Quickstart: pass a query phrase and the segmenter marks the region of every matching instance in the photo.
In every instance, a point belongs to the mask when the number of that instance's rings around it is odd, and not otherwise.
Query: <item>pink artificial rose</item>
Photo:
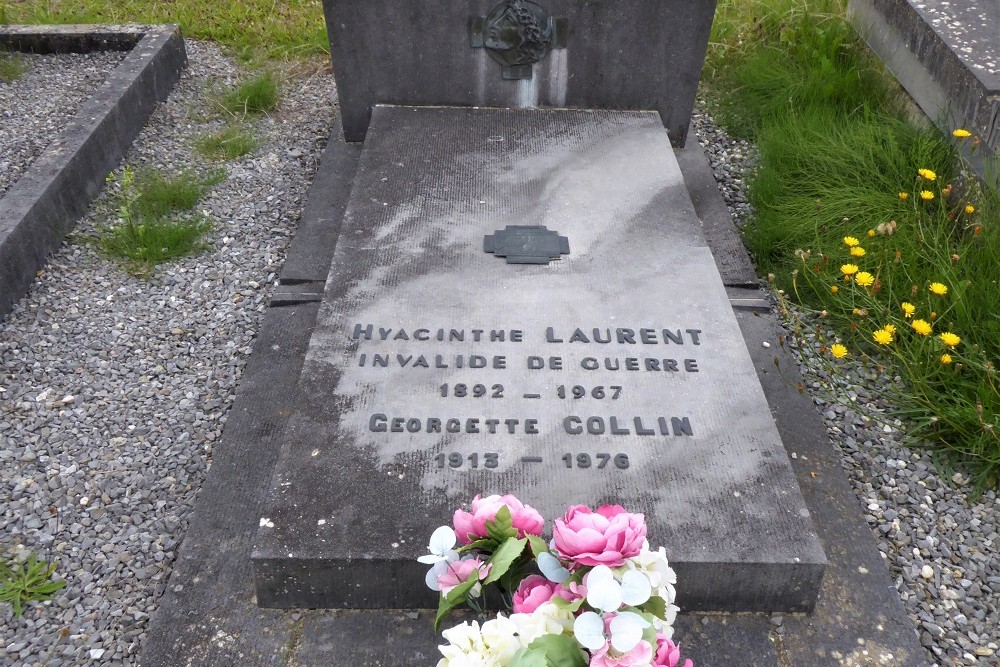
[[[538,607],[547,602],[555,595],[557,589],[561,587],[559,583],[551,582],[542,575],[529,575],[522,581],[514,595],[512,608],[514,613],[533,613]]]
[[[605,646],[593,653],[588,667],[637,667],[648,666],[653,658],[653,648],[646,640],[640,640],[636,646],[626,653],[617,655],[617,651],[611,651],[610,641],[606,642]]]
[[[530,575],[522,581],[513,597],[513,613],[532,613],[540,606],[556,597],[559,597],[569,602],[586,597],[586,589],[581,585],[572,582],[569,588],[565,588],[561,584],[550,581],[542,575]]]
[[[517,537],[522,538],[526,535],[541,535],[545,520],[534,508],[523,504],[515,496],[508,494],[503,496],[493,495],[483,498],[478,495],[473,499],[470,512],[456,510],[454,517],[455,531],[459,541],[465,545],[477,539],[487,537],[486,521],[493,521],[501,507],[506,505],[511,513],[513,526],[518,530]]]
[[[470,558],[450,563],[448,569],[438,577],[437,582],[441,593],[446,595],[452,589],[474,577],[479,581],[486,579],[493,565],[485,563],[480,558]]]
[[[652,662],[653,667],[676,667],[680,659],[680,651],[679,646],[675,645],[665,634],[657,633],[657,650]],[[693,667],[693,663],[691,659],[686,659],[682,667]]]
[[[555,519],[553,532],[556,550],[563,559],[572,560],[577,566],[589,566],[606,565],[613,568],[623,565],[626,559],[638,555],[646,538],[646,528],[643,514],[631,514],[620,506],[602,506],[595,513],[586,506],[578,505],[569,508],[564,519]]]

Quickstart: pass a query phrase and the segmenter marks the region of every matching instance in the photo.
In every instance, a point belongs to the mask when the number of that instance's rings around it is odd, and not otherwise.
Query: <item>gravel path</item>
[[[85,243],[70,242],[54,257],[29,294],[0,325],[0,539],[8,549],[34,549],[57,561],[68,586],[50,603],[31,605],[21,620],[0,609],[0,659],[3,665],[132,665],[210,461],[262,313],[331,123],[334,91],[331,75],[298,78],[286,86],[281,110],[255,123],[264,143],[250,155],[227,165],[230,175],[201,205],[216,221],[210,252],[169,265],[150,282],[131,278]],[[899,430],[865,417],[890,407],[871,390],[886,381],[855,365],[830,379],[807,336],[798,343],[804,374],[903,599],[924,642],[942,665],[996,665],[1000,634],[1000,579],[997,495],[992,492],[971,503],[961,479],[944,479],[922,453],[899,445]],[[173,170],[210,167],[189,150],[193,136],[217,127],[204,94],[209,85],[232,83],[240,71],[212,46],[187,40],[190,65],[168,102],[155,113],[127,160]],[[752,160],[752,146],[729,139],[701,113],[695,123],[731,210],[741,223],[751,213],[740,177]],[[106,198],[80,224],[78,239],[92,231]]]
[[[10,188],[44,150],[81,105],[106,79],[108,75],[127,55],[123,50],[83,54],[33,55],[22,56],[28,68],[26,73],[9,84],[0,80],[0,198]]]
[[[262,314],[332,122],[334,91],[332,74],[296,78],[285,85],[281,107],[269,117],[253,121],[262,145],[246,157],[225,165],[230,175],[200,205],[215,222],[210,251],[163,267],[151,282],[133,278],[82,241],[64,244],[24,299],[0,326],[0,533],[1,547],[35,550],[58,562],[58,573],[68,584],[51,603],[31,605],[20,620],[0,604],[0,664],[21,667],[61,665],[133,665],[148,622],[165,582],[223,425]],[[213,167],[191,151],[194,136],[219,127],[205,96],[209,87],[234,83],[240,70],[214,47],[188,39],[189,67],[167,102],[156,111],[126,159],[131,165],[149,164],[170,171]],[[78,227],[77,240],[91,233],[107,200],[104,194]],[[43,134],[49,121],[41,121],[34,134]],[[32,132],[23,120],[20,132]],[[65,69],[58,76],[76,78]]]
[[[788,325],[789,339],[798,354],[804,381],[825,422],[832,443],[842,455],[842,462],[902,600],[924,644],[941,666],[1000,664],[1000,505],[994,490],[970,502],[970,488],[959,473],[947,477],[934,467],[927,453],[901,446],[903,424],[882,416],[893,407],[875,391],[894,380],[855,363],[838,363],[839,372],[832,377],[818,352],[816,321],[793,311]],[[741,176],[753,167],[754,147],[729,137],[703,111],[695,115],[695,127],[731,212],[741,226],[752,213]]]

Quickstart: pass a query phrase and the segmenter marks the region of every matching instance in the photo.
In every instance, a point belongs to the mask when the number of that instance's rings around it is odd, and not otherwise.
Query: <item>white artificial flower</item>
[[[454,549],[457,539],[455,532],[450,526],[439,526],[432,534],[428,547],[430,554],[419,557],[418,562],[432,565],[442,561],[453,561],[458,560],[458,554]]]
[[[518,634],[523,645],[527,646],[536,639],[547,634],[568,634],[573,630],[574,616],[572,612],[561,608],[551,602],[541,604],[533,613],[515,613],[510,616],[510,620],[516,625]]]
[[[661,546],[657,551],[651,551],[647,541],[639,554],[626,560],[624,568],[642,573],[647,577],[655,595],[663,598],[668,605],[672,604],[677,596],[674,586],[677,582],[676,572],[669,566],[665,553],[665,549]]]
[[[584,584],[587,589],[587,601],[593,608],[608,612],[617,611],[623,603],[632,606],[637,606],[646,602],[650,597],[652,593],[650,582],[644,573],[633,570],[627,570],[621,575],[620,580],[610,568],[604,565],[600,565],[593,568],[584,579]]]
[[[481,626],[476,622],[466,622],[446,630],[441,634],[450,644],[438,646],[444,657],[438,662],[437,667],[506,667],[522,644],[517,635],[517,627],[507,618],[501,615],[496,618],[486,622]]]
[[[608,615],[611,619],[606,628],[605,618],[595,612],[587,611],[577,617],[574,623],[574,636],[581,645],[592,651],[597,651],[606,645],[610,639],[611,647],[621,653],[629,653],[642,639],[643,630],[651,625],[644,617],[632,612],[620,612]]]

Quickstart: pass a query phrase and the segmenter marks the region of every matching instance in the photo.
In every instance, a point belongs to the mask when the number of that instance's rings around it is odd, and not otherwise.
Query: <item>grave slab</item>
[[[252,554],[260,605],[283,607],[415,608],[436,606],[435,595],[424,587],[421,556],[431,531],[474,495],[511,492],[552,519],[570,504],[618,503],[646,514],[652,543],[662,544],[684,584],[678,602],[687,610],[811,610],[827,563],[660,119],[655,112],[505,110],[376,106],[301,377],[298,408],[290,417]],[[484,251],[484,238],[512,225],[543,226],[568,240],[569,253],[546,264],[513,264]]]

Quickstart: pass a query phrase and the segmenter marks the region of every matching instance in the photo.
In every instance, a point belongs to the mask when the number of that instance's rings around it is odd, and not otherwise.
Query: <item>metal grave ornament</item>
[[[532,65],[544,59],[553,48],[565,48],[568,23],[565,19],[554,19],[539,5],[529,0],[505,0],[493,8],[486,17],[472,17],[471,22],[471,45],[475,48],[485,48],[491,57],[502,66],[502,77],[509,80],[528,79],[532,78]]]
[[[556,232],[548,229],[544,226],[526,226],[510,225],[502,230],[498,230],[492,235],[484,235],[484,251],[500,257],[505,257],[508,264],[547,264],[552,260],[559,260],[563,254],[570,254],[568,237],[561,236]]]

